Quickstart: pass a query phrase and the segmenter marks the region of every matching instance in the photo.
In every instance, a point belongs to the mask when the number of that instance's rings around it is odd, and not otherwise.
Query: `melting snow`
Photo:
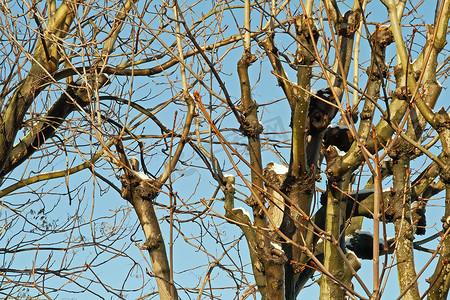
[[[279,251],[283,251],[281,245],[277,243],[273,242],[270,242],[272,246],[276,249],[281,250]]]
[[[335,148],[336,150],[338,155],[342,157],[343,156],[347,153],[341,150],[336,147]]]
[[[250,221],[251,219],[250,213],[243,208],[242,207],[239,207],[234,209],[235,210],[241,210],[244,215],[245,213],[246,217],[247,215]]]
[[[140,171],[138,171],[134,173],[141,179],[144,180],[150,180],[150,178],[144,173]]]
[[[286,166],[282,165],[272,162],[273,165],[270,168],[270,170],[274,171],[277,174],[284,174],[288,173],[288,168]]]
[[[343,130],[347,129],[349,128],[345,125],[331,125],[331,124],[327,127],[330,128],[337,128]]]

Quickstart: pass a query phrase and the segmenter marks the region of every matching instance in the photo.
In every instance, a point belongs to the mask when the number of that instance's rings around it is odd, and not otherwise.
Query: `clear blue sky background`
[[[30,186],[29,190],[50,191],[41,202],[33,203],[33,210],[38,211],[45,206],[45,220],[49,224],[64,221],[75,214],[79,217],[78,222],[83,225],[80,231],[72,233],[72,244],[77,245],[77,239],[91,240],[93,235],[107,243],[109,229],[122,221],[126,229],[122,234],[128,238],[112,245],[116,248],[124,247],[123,251],[128,257],[117,258],[97,268],[96,275],[103,279],[109,286],[119,287],[131,269],[130,276],[125,288],[139,287],[142,281],[147,281],[144,268],[151,269],[146,260],[149,256],[145,252],[143,257],[138,248],[130,242],[128,236],[142,244],[144,237],[134,212],[127,208],[127,204],[114,190],[102,191],[93,186],[90,171],[83,171],[69,178],[69,187],[73,188],[85,181],[84,187],[75,194],[71,194],[73,198],[72,205],[68,204],[66,183],[64,179],[51,181],[47,184],[38,184]],[[213,239],[219,237],[227,249],[241,234],[237,227],[213,216],[205,218],[204,222],[181,223],[178,228],[188,239],[203,233],[207,229],[218,232],[211,232],[212,236],[206,235],[202,242],[205,249],[197,249],[187,245],[182,236],[175,231],[174,261],[175,279],[179,287],[191,287],[202,280],[209,263],[222,255],[224,248]],[[81,249],[76,248],[69,252],[40,250],[36,256],[32,253],[17,253],[14,257],[16,268],[31,268],[34,262],[45,265],[51,253],[52,268],[57,269],[59,265],[72,258],[79,264],[96,264],[109,255],[106,249],[85,247]],[[174,189],[182,199],[188,199],[197,187],[197,194],[188,200],[193,202],[212,197],[217,184],[205,173],[199,173],[198,169],[188,168],[174,173],[172,177],[175,181]],[[267,59],[263,56],[250,69],[252,82],[255,86],[253,93],[255,100],[260,104],[268,103],[283,97],[282,91],[277,85],[276,79],[270,72],[271,68]],[[289,130],[289,107],[285,100],[268,108],[261,107],[260,113],[266,132],[284,132]],[[226,85],[234,100],[239,100],[239,83],[236,72],[236,63],[242,53],[242,47],[230,52],[223,64],[222,73],[226,79]],[[230,275],[239,276],[230,258],[226,256],[220,261],[230,272],[217,266],[211,274],[213,287],[236,287],[236,282]],[[33,231],[33,227],[25,224],[25,228],[16,227],[6,232],[7,239],[3,238],[0,242],[4,246],[20,243],[23,238],[27,240],[37,236]],[[247,264],[246,280],[253,282],[246,242],[242,239],[236,247],[229,252],[232,259]],[[133,95],[138,99],[145,96],[150,90],[150,97],[159,94],[159,87],[153,83],[165,78],[136,78],[136,86],[147,80],[147,87]],[[70,238],[68,232],[60,233],[54,231],[55,227],[50,226],[48,231],[39,243],[51,245],[55,240],[66,241]],[[368,6],[369,21],[385,20],[387,15],[385,8],[380,4],[371,2]],[[435,224],[439,230],[443,201],[439,200],[436,206],[427,209],[428,226]],[[398,294],[396,269],[392,268],[384,299],[394,299]],[[242,10],[237,10],[234,15],[240,24],[236,25],[233,18],[228,14],[222,19],[222,24],[229,24],[226,34],[237,33],[237,26],[242,26]],[[372,261],[363,261],[363,268],[357,273],[362,276],[370,289],[372,280]],[[81,292],[78,294],[60,292],[58,299],[96,299],[94,295]],[[157,156],[147,157],[147,168],[152,172],[156,173],[162,162],[161,157]],[[28,199],[37,200],[31,193],[8,196],[8,201],[26,203]],[[159,116],[169,128],[173,118],[173,112],[180,107],[174,106]],[[236,290],[232,289],[213,291],[218,298],[231,299],[236,296]],[[214,150],[220,161],[228,169],[232,166],[219,146],[215,146]],[[361,62],[369,60],[369,50],[366,39],[361,41]],[[52,162],[53,169],[66,169],[66,157],[60,156]],[[264,150],[264,165],[272,161],[280,163],[278,157],[268,150]],[[447,82],[445,83],[437,108],[449,105],[443,100],[448,98]],[[312,299],[316,299],[318,294],[318,286],[314,285],[302,293]],[[146,121],[143,134],[159,134],[157,127]],[[430,255],[416,253],[417,268],[419,271]],[[421,292],[425,292],[427,285],[423,279],[430,277],[433,267],[419,279]],[[223,128],[236,128],[237,124],[230,115],[221,126]],[[227,133],[231,142],[245,142],[245,138],[233,133]],[[432,20],[432,9],[419,11],[429,24]],[[216,200],[213,205],[214,211],[223,215],[223,202]],[[146,107],[154,107],[163,95],[140,104]],[[162,221],[162,227],[167,243],[169,234],[169,227],[167,221]],[[158,203],[169,204],[168,196],[162,193],[157,199]],[[182,299],[197,298],[192,294],[186,294],[181,288],[178,293]],[[280,35],[276,35],[277,44],[288,43],[288,39]],[[141,295],[141,291],[128,293],[127,299],[133,299]],[[388,57],[394,59],[395,48],[392,44],[388,49]],[[101,174],[111,174],[106,163],[100,170]],[[364,229],[372,230],[372,220],[364,222]],[[104,295],[104,287],[92,285],[93,289]],[[119,208],[118,218],[97,219],[102,216],[113,216]],[[253,25],[255,30],[259,23],[258,15],[254,14]],[[279,149],[285,158],[289,158],[289,149]],[[275,138],[289,139],[289,133],[270,137]],[[244,193],[249,194],[242,186],[242,182],[237,178],[237,185]],[[324,81],[318,81],[314,88],[326,87]],[[421,160],[412,165],[413,170],[422,167]],[[202,165],[201,159],[193,158],[190,163]],[[167,211],[157,210],[159,217],[167,216]],[[423,37],[417,36],[415,41],[420,45],[424,41]],[[89,284],[86,280],[78,278],[77,282],[82,285]],[[210,96],[203,89],[199,92],[206,99]],[[388,224],[388,235],[393,236],[393,228]],[[240,162],[244,174],[248,175],[248,169]],[[190,148],[181,159],[190,158]],[[255,45],[252,50],[257,54],[262,51]],[[4,255],[4,261],[8,262],[13,255]],[[120,186],[117,179],[112,176],[108,178]],[[294,71],[289,71],[291,80],[295,79]],[[435,232],[434,228],[427,230],[427,236]],[[236,207],[242,206],[249,210],[243,203],[236,202]],[[361,83],[365,84],[365,75],[361,73]],[[362,293],[362,289],[355,283],[356,290]],[[152,290],[147,284],[145,294]],[[324,177],[319,187],[323,188],[325,181]],[[35,214],[37,222],[44,222]],[[116,299],[110,293],[106,298]],[[320,275],[317,272],[313,279],[318,279]],[[206,250],[212,255],[208,256],[202,250]],[[369,178],[366,170],[363,178]],[[236,174],[232,169],[225,172]],[[33,218],[33,214],[29,213],[26,217]],[[3,187],[13,182],[8,180]],[[342,13],[347,9],[341,6]],[[20,170],[15,170],[16,174],[20,174]],[[5,245],[6,239],[11,244]],[[199,211],[204,207],[198,205]],[[223,195],[219,191],[218,198]],[[215,82],[213,87],[218,90]],[[369,30],[375,30],[372,25]],[[391,184],[386,182],[386,188]],[[186,219],[192,216],[180,217]]]

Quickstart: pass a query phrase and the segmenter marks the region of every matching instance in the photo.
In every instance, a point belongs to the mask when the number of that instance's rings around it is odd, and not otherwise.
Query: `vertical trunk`
[[[262,299],[266,299],[267,282],[263,267],[258,256],[256,235],[256,231],[252,227],[251,220],[244,210],[240,208],[236,209],[234,207],[234,201],[235,187],[234,189],[235,179],[233,176],[228,176],[223,178],[225,199],[224,200],[225,216],[230,220],[236,222],[235,224],[240,227],[245,237],[249,249],[252,266],[253,275],[255,279],[256,284],[261,295]]]
[[[127,200],[133,205],[145,235],[146,240],[142,247],[143,250],[148,250],[151,259],[152,267],[152,271],[157,283],[160,299],[166,299],[168,300],[177,298],[177,293],[175,288],[171,282],[170,273],[170,266],[168,261],[164,242],[159,224],[152,201],[157,197],[157,189],[150,180],[144,180],[133,174],[130,176],[123,175],[121,180],[122,184],[122,197]]]
[[[310,16],[303,15],[296,18],[296,28],[298,41],[297,48],[296,59],[299,66],[297,72],[297,85],[302,88],[295,88],[291,107],[292,111],[292,142],[290,168],[289,173],[284,185],[285,190],[295,207],[288,207],[285,211],[285,216],[281,227],[285,234],[299,244],[303,244],[303,236],[305,236],[310,208],[313,194],[315,176],[313,174],[313,170],[308,166],[307,161],[306,146],[309,99],[310,82],[312,74],[312,67],[315,61],[314,52],[314,45],[317,41],[318,37],[318,32]],[[286,289],[285,295],[286,299],[295,299],[295,283],[298,276],[298,264],[287,264],[285,273]],[[301,253],[299,249],[287,244],[284,248],[285,253],[290,261],[299,262]],[[308,216],[303,215],[301,212],[308,214]]]
[[[441,242],[442,244],[439,255],[439,259],[434,273],[429,280],[431,287],[428,296],[428,300],[436,300],[447,299],[448,294],[450,286],[450,265],[449,261],[450,255],[450,185],[448,182],[445,187],[446,187],[445,205],[445,214],[442,219],[443,223],[443,228],[444,234]]]
[[[446,191],[445,200],[445,209],[443,218],[441,220],[443,223],[443,232],[439,257],[435,272],[431,278],[430,283],[431,287],[428,299],[446,299],[450,288],[450,266],[449,262],[450,256],[450,181],[450,172],[448,168],[444,170],[441,170],[441,179],[445,184]],[[442,145],[443,153],[443,159],[448,167],[450,160],[450,118],[447,112],[443,108],[435,114],[436,128],[439,134]]]
[[[394,159],[393,174],[393,187],[395,194],[392,200],[392,204],[394,212],[394,219],[395,235],[397,239],[396,252],[398,279],[401,292],[404,292],[411,282],[416,281],[416,272],[413,249],[413,244],[414,234],[410,216],[410,200],[409,177],[409,155],[406,147],[399,147],[398,154]],[[413,300],[420,299],[420,296],[417,282],[415,282],[404,295],[403,300]]]
[[[339,191],[331,184],[329,184],[327,196],[327,201],[325,231],[330,233],[338,242],[345,215],[345,207],[344,202],[340,200]],[[324,242],[324,267],[336,278],[343,283],[345,273],[344,271],[346,267],[342,258],[338,250],[339,244],[335,244],[327,239]],[[326,275],[322,275],[320,282],[320,300],[333,299],[344,299],[345,295],[345,291],[336,283]]]
[[[257,104],[252,98],[248,69],[251,64],[256,60],[255,56],[250,53],[250,39],[244,40],[244,52],[241,58],[238,62],[237,67],[240,82],[241,94],[241,111],[244,116],[243,123],[241,123],[240,131],[247,137],[251,168],[251,196],[248,204],[252,207],[255,227],[262,230],[267,228],[266,212],[264,200],[264,190],[262,177],[262,163],[260,137],[263,128],[258,119]],[[256,233],[255,245],[259,262],[263,264],[266,282],[258,287],[265,290],[265,299],[283,299],[284,284],[283,275],[283,268],[284,260],[282,264],[276,259],[284,256],[282,253],[272,256],[274,249],[265,233],[257,230]],[[249,17],[247,16],[246,29],[249,30]]]

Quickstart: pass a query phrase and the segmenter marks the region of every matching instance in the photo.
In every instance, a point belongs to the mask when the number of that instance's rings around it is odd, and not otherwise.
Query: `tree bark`
[[[415,265],[413,249],[413,243],[414,235],[413,228],[410,217],[410,204],[409,165],[409,155],[406,147],[400,147],[398,155],[394,157],[393,176],[393,185],[394,195],[391,201],[394,212],[393,215],[395,231],[395,235],[397,239],[396,251],[397,269],[400,291],[404,292],[406,288],[409,288],[402,299],[406,300],[413,300],[420,299],[420,296],[417,281],[411,287],[409,283],[416,281],[417,275]]]
[[[430,290],[427,299],[432,300],[436,300],[447,299],[448,294],[450,286],[450,265],[449,261],[450,257],[450,184],[448,183],[446,184],[445,207],[445,213],[442,219],[443,227],[443,232],[439,257],[434,274],[431,277],[428,281],[430,284]]]
[[[160,299],[165,299],[169,300],[177,298],[177,293],[175,288],[171,282],[170,273],[170,267],[161,230],[154,208],[153,203],[158,194],[158,190],[153,181],[149,180],[144,180],[131,172],[127,175],[122,175],[121,179],[122,187],[122,197],[130,202],[133,206],[145,235],[146,240],[142,247],[143,250],[148,250],[152,265],[152,274],[155,278],[157,283]]]

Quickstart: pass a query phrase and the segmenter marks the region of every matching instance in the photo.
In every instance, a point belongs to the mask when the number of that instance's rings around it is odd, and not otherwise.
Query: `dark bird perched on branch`
[[[363,259],[373,259],[373,237],[372,233],[365,231],[358,231],[352,236],[346,236],[345,240],[345,244],[346,248],[354,252],[358,258]],[[394,242],[395,238],[391,238],[386,240],[387,246],[387,253],[393,253],[395,246]],[[380,255],[386,254],[384,241],[380,239],[378,242],[379,246],[379,251]]]
[[[317,165],[319,155],[322,145],[322,141],[326,130],[332,120],[337,114],[338,110],[336,98],[340,99],[343,93],[342,89],[337,87],[333,87],[334,95],[330,87],[329,87],[312,92],[310,96],[307,125],[307,157],[308,165]]]
[[[320,89],[312,92],[310,96],[309,109],[308,116],[309,120],[308,125],[308,133],[311,135],[323,131],[327,128],[331,121],[336,115],[338,111],[337,102],[335,97],[330,87]],[[343,91],[337,87],[333,87],[334,91],[337,98],[341,99]]]

